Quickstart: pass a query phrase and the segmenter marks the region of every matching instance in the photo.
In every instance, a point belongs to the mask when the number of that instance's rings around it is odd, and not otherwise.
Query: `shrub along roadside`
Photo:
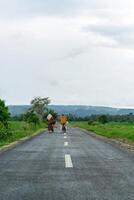
[[[11,131],[9,129],[9,123],[7,128],[7,126],[5,126],[0,120],[0,140],[4,139],[10,136],[11,136]]]
[[[94,132],[99,135],[104,136],[108,138],[119,139],[126,141],[127,140],[134,142],[134,123],[114,123],[99,124],[101,123],[88,124],[88,122],[71,122],[71,125],[75,127],[77,127],[90,131]]]
[[[10,136],[11,136],[11,131],[9,130],[9,126],[8,122],[10,115],[8,111],[8,107],[6,106],[4,101],[0,99],[0,140],[3,140]]]
[[[2,146],[18,140],[24,137],[29,136],[34,134],[35,132],[40,131],[46,128],[46,124],[45,123],[41,123],[35,126],[35,125],[31,123],[31,124],[21,121],[12,121],[14,122],[9,122],[9,129],[7,130],[3,129],[3,133],[1,128],[0,131],[3,134],[0,134],[1,135],[0,140],[0,146]]]

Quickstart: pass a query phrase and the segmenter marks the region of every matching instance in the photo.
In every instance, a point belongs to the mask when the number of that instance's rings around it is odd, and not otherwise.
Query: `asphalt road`
[[[69,128],[66,136],[60,133],[59,129],[53,134],[44,133],[24,143],[19,145],[13,149],[0,154],[0,200],[134,200],[134,154],[132,153],[126,152],[98,139],[92,137],[78,129]]]

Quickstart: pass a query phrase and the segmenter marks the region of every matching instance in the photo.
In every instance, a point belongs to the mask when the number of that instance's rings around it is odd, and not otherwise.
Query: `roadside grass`
[[[45,123],[41,123],[41,124],[36,126],[31,124],[25,123],[27,122],[17,121],[11,121],[13,122],[9,122],[9,126],[11,131],[11,135],[8,137],[4,138],[0,140],[0,146],[6,145],[11,143],[12,142],[16,141],[24,137],[26,137],[32,135],[37,132],[40,131],[41,131],[47,127]]]
[[[112,122],[104,124],[96,123],[93,125],[88,125],[88,122],[71,122],[71,125],[75,127],[77,127],[90,131],[94,132],[99,135],[104,136],[108,138],[117,139],[121,139],[123,141],[130,141],[134,142],[134,123],[117,123]]]

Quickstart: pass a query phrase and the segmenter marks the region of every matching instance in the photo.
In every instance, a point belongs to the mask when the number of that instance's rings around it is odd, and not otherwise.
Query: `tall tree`
[[[38,116],[41,122],[43,119],[43,118],[45,110],[47,110],[47,108],[48,104],[52,101],[48,98],[50,97],[43,98],[39,97],[34,98],[31,102],[31,106],[32,104],[31,110],[35,112]]]

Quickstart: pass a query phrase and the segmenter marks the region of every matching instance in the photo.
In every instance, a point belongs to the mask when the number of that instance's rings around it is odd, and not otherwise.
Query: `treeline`
[[[79,117],[75,115],[69,114],[68,116],[68,120],[71,121],[88,121],[89,124],[97,121],[98,122],[102,123],[115,122],[124,122],[133,123],[134,121],[134,117],[133,113],[130,113],[126,115],[108,115],[110,114],[104,115],[105,114],[99,115],[94,115],[83,117]]]
[[[10,121],[27,121],[27,119],[29,115],[30,114],[31,116],[31,112],[29,112],[29,109],[28,112],[25,113],[20,115],[12,116],[10,117]],[[47,109],[43,114],[43,118],[42,119],[45,123],[47,118],[47,117],[49,113],[51,113],[55,120],[56,118],[57,120],[58,115],[55,111],[51,109]],[[39,119],[38,117],[37,122],[39,122],[38,118]]]

